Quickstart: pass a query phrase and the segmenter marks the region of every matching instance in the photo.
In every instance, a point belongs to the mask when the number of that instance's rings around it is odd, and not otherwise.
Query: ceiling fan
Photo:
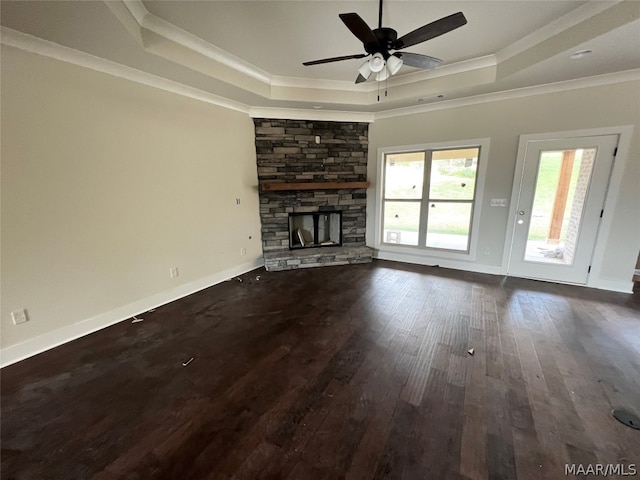
[[[359,67],[359,75],[354,83],[361,83],[366,81],[372,73],[376,73],[376,81],[383,81],[398,72],[403,64],[413,67],[424,69],[431,69],[440,65],[442,60],[425,55],[400,51],[405,48],[421,43],[451,31],[466,24],[467,20],[462,12],[455,13],[425,25],[399,38],[395,29],[382,27],[382,6],[383,0],[379,1],[378,28],[371,30],[365,21],[356,13],[347,13],[339,14],[340,18],[351,32],[363,43],[366,53],[334,57],[302,63],[307,66],[372,56]]]

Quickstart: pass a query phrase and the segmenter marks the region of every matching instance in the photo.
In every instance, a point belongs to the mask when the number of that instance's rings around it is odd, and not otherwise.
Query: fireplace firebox
[[[342,211],[332,211],[330,212],[296,213],[289,213],[289,248],[293,249],[342,246]]]

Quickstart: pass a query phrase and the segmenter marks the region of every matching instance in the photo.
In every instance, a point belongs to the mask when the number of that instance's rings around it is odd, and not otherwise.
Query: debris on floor
[[[260,275],[257,275],[256,277],[256,281],[259,281],[260,279]]]
[[[185,362],[182,363],[182,366],[185,367],[189,365],[194,359],[194,357],[191,357],[190,359]]]
[[[235,277],[235,281],[236,280],[241,283],[242,283],[243,280],[239,277]]]
[[[467,350],[467,353],[472,356],[474,355],[474,348],[469,348],[471,349]]]
[[[138,323],[144,321],[144,319],[142,318],[138,318],[134,315],[132,318],[132,322],[130,323]]]

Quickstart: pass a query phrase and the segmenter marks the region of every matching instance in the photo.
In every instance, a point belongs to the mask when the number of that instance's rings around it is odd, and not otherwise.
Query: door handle
[[[525,215],[525,211],[521,210],[517,213],[521,216]]]

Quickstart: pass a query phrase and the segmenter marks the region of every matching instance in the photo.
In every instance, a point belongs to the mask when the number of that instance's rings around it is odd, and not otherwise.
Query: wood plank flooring
[[[143,323],[125,321],[2,370],[1,479],[455,479],[565,479],[565,464],[613,464],[640,470],[640,433],[617,422],[610,414],[612,408],[626,408],[640,414],[640,294],[629,295],[376,260],[369,264],[270,273],[260,269],[142,315]]]

